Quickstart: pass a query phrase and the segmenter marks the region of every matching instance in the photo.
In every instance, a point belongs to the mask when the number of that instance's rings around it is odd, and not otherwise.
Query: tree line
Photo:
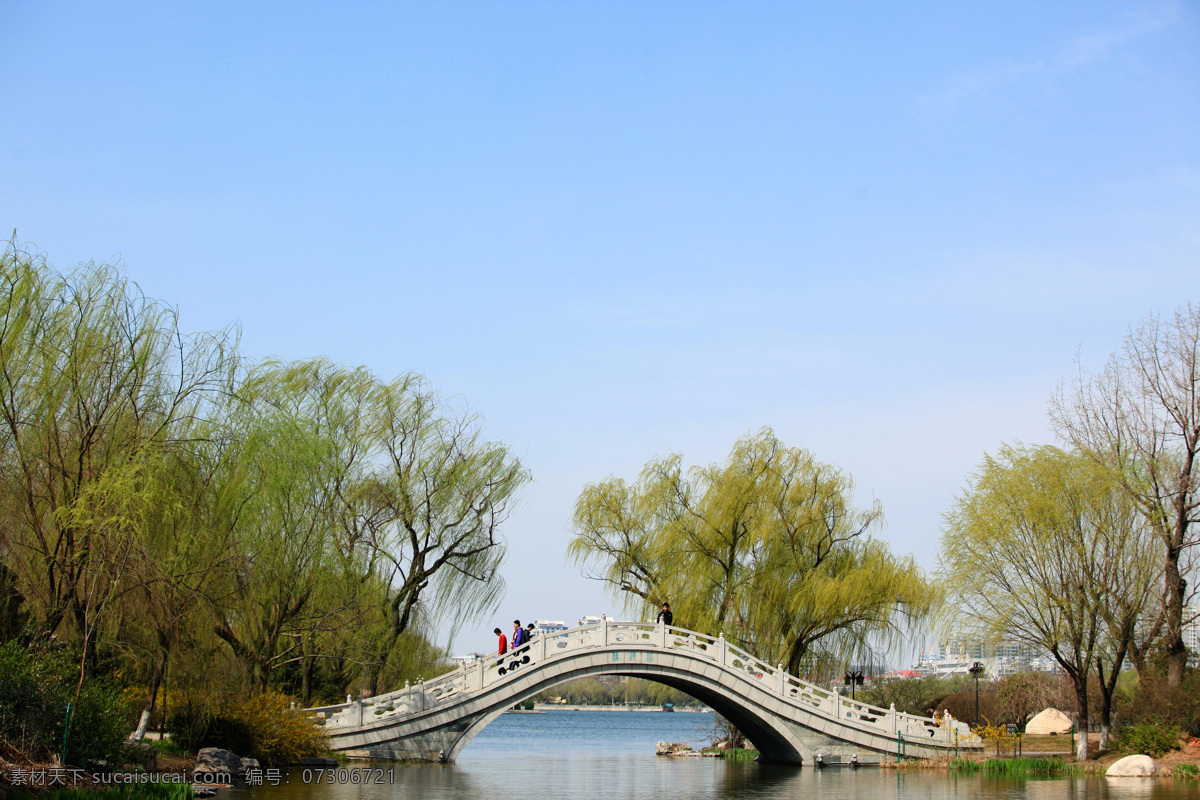
[[[1190,674],[1183,632],[1195,590],[1187,581],[1195,566],[1197,509],[1200,505],[1200,383],[1196,357],[1200,351],[1200,308],[1189,305],[1166,320],[1152,316],[1126,335],[1123,348],[1096,374],[1083,370],[1054,394],[1049,413],[1065,447],[1010,445],[987,457],[946,515],[939,576],[950,592],[947,623],[973,629],[985,638],[1018,640],[1050,655],[1072,682],[1082,724],[1088,724],[1093,709],[1099,711],[1102,749],[1108,744],[1120,671],[1128,662],[1147,680],[1160,674],[1168,690],[1178,691]],[[1089,742],[1081,736],[1077,756],[1087,758]],[[1099,688],[1098,702],[1089,701],[1089,684]]]
[[[13,241],[0,259],[0,631],[6,639],[57,643],[77,651],[79,684],[97,672],[139,676],[148,687],[139,733],[144,730],[166,675],[223,681],[222,690],[249,692],[282,687],[307,702],[336,699],[352,687],[380,692],[446,659],[425,637],[439,619],[465,620],[491,608],[505,590],[498,571],[506,551],[500,529],[529,473],[506,445],[486,438],[481,419],[461,402],[448,400],[417,373],[385,380],[364,367],[347,367],[319,358],[294,361],[254,360],[240,353],[237,329],[185,334],[173,308],[147,297],[114,266],[93,263],[63,274]]]
[[[1166,320],[1151,318],[1127,335],[1124,346],[1097,375],[1083,370],[1054,394],[1049,412],[1064,446],[1005,445],[985,460],[946,513],[938,571],[927,577],[910,558],[895,555],[874,535],[883,519],[880,506],[855,507],[851,476],[800,448],[784,446],[769,428],[740,438],[724,463],[686,468],[678,454],[652,459],[633,483],[614,476],[586,487],[577,501],[569,553],[588,577],[603,581],[630,612],[651,617],[664,600],[672,603],[676,624],[725,636],[754,655],[800,676],[831,678],[856,661],[869,662],[913,632],[971,634],[982,642],[1019,641],[1051,656],[1070,681],[1083,726],[1098,709],[1104,746],[1108,741],[1120,674],[1129,662],[1147,680],[1159,673],[1168,690],[1178,691],[1190,674],[1183,639],[1196,554],[1200,437],[1200,309],[1189,305]],[[1080,758],[1087,755],[1087,737],[1079,737]]]
[[[93,263],[63,274],[13,242],[0,258],[0,637],[39,647],[65,647],[77,657],[78,686],[99,673],[147,686],[138,733],[144,732],[164,684],[229,694],[282,689],[308,703],[333,700],[352,690],[381,691],[446,663],[427,635],[440,620],[466,621],[491,610],[503,595],[501,527],[529,473],[506,445],[486,438],[480,418],[414,373],[390,379],[318,358],[293,361],[251,359],[240,352],[237,328],[191,334],[181,330],[175,309],[146,297],[117,267]],[[1166,687],[1180,688],[1190,676],[1182,635],[1196,549],[1200,437],[1200,310],[1189,306],[1168,319],[1144,321],[1097,375],[1082,370],[1050,402],[1062,447],[1007,445],[985,459],[946,514],[939,570],[932,577],[878,538],[883,509],[856,505],[851,475],[763,429],[738,439],[725,462],[688,468],[677,453],[650,460],[632,483],[614,476],[584,487],[576,503],[568,555],[636,614],[649,618],[669,600],[677,624],[725,637],[757,657],[805,678],[830,678],[852,663],[880,663],[883,653],[930,626],[1029,644],[1051,655],[1072,682],[1082,718],[1096,708],[1107,731],[1119,675],[1128,661],[1144,676],[1161,669]]]

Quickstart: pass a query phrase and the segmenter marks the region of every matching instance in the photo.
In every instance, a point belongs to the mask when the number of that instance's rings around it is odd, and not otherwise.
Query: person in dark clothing
[[[673,615],[667,602],[663,602],[662,609],[657,616],[656,623],[661,622],[668,626],[673,625]]]
[[[508,667],[509,671],[515,670],[520,665],[520,661],[517,657],[519,648],[527,642],[525,630],[521,626],[519,620],[514,620],[514,628],[511,641],[512,647],[512,654],[514,658]]]
[[[528,642],[532,640],[536,633],[534,623],[529,623],[526,627],[526,632],[524,637],[524,641]]]

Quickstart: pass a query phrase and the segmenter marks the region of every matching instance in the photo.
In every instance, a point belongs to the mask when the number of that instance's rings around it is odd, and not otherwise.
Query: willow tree
[[[1200,306],[1187,305],[1166,321],[1152,316],[1126,336],[1123,349],[1112,356],[1100,374],[1091,375],[1082,371],[1069,389],[1059,390],[1051,404],[1051,414],[1062,436],[1106,469],[1134,502],[1161,544],[1164,582],[1164,641],[1170,686],[1178,686],[1183,679],[1188,656],[1183,639],[1186,607],[1194,593],[1188,586],[1188,553],[1200,544],[1196,523],[1200,520]]]
[[[366,684],[378,692],[386,665],[406,635],[447,615],[454,623],[492,608],[504,589],[497,572],[506,550],[499,530],[528,474],[504,444],[486,440],[478,416],[444,401],[420,376],[406,375],[387,383],[364,368],[348,368],[315,358],[307,361],[261,364],[252,370],[240,390],[237,471],[232,477],[246,495],[235,525],[242,567],[233,573],[227,595],[214,605],[217,634],[227,642],[256,686],[279,665],[300,662],[304,694],[308,693],[315,661],[330,647],[364,668]],[[346,652],[343,631],[356,630],[359,653]]]
[[[155,516],[146,504],[155,502],[146,479],[166,453],[180,446],[178,424],[196,411],[199,397],[219,387],[227,376],[232,337],[227,331],[190,338],[179,331],[175,311],[145,297],[115,267],[91,264],[68,276],[54,272],[41,260],[10,245],[0,263],[0,501],[4,507],[5,558],[21,578],[22,590],[43,633],[75,634],[85,655],[93,652],[96,633],[122,578],[133,540]]]
[[[317,369],[312,365],[269,362],[251,366],[225,410],[227,444],[220,468],[214,475],[218,512],[213,527],[229,530],[230,563],[219,586],[208,592],[214,631],[240,663],[245,684],[256,690],[268,686],[276,669],[292,663],[301,664],[303,691],[309,693],[318,642],[358,621],[360,629],[371,626],[361,605],[369,558],[346,545],[339,523],[344,514],[346,485],[355,479],[359,452],[367,448],[363,436],[347,424],[373,382],[366,370]]]
[[[681,456],[672,455],[649,462],[633,485],[615,477],[586,487],[577,500],[569,555],[591,577],[605,582],[630,610],[644,612],[670,601],[678,623],[714,633],[722,632],[762,659],[782,663],[794,674],[817,660],[844,661],[890,645],[903,628],[929,617],[939,597],[912,559],[897,557],[873,534],[883,520],[878,504],[862,510],[852,504],[853,480],[835,467],[818,462],[804,449],[786,447],[767,428],[738,440],[726,462],[683,471]]]
[[[373,471],[359,493],[372,512],[362,517],[362,541],[371,548],[388,589],[387,612],[390,633],[385,642],[390,649],[409,628],[418,609],[425,606],[429,618],[450,618],[452,626],[492,609],[502,596],[505,586],[497,571],[507,551],[500,530],[529,474],[507,445],[485,438],[481,419],[466,408],[449,404],[421,376],[410,375],[380,384],[372,407]]]
[[[1073,683],[1083,728],[1089,720],[1088,678],[1093,671],[1113,682],[1120,671],[1135,627],[1124,623],[1130,618],[1136,623],[1150,599],[1149,587],[1156,577],[1149,537],[1108,474],[1083,456],[1050,447],[1004,447],[996,458],[990,455],[946,516],[938,573],[953,602],[947,608],[950,626],[972,629],[984,639],[1017,641],[1050,654]],[[1112,688],[1104,695],[1102,719],[1110,721]],[[1077,757],[1087,758],[1087,736],[1079,737]]]
[[[145,490],[152,498],[145,523],[131,540],[130,567],[117,600],[118,627],[112,639],[130,663],[147,676],[146,693],[134,738],[140,740],[146,732],[173,654],[196,647],[197,632],[205,627],[210,592],[216,591],[234,564],[234,547],[226,516],[221,513],[220,478],[228,448],[219,431],[207,422],[190,425],[190,444],[158,462],[145,474]]]

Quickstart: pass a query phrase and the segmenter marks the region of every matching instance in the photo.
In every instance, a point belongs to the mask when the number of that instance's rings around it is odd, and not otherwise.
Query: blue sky
[[[1045,402],[1076,362],[1097,367],[1138,319],[1200,300],[1200,20],[1197,5],[1166,2],[760,3],[118,4],[0,1],[0,226],[41,249],[58,268],[118,257],[146,292],[178,306],[189,330],[240,322],[248,353],[366,363],[385,377],[416,369],[485,415],[489,433],[514,445],[536,478],[509,526],[508,595],[495,618],[575,618],[616,608],[563,560],[573,502],[583,484],[614,474],[631,479],[651,456],[674,450],[696,464],[723,459],[738,436],[771,424],[781,438],[853,473],[863,499],[883,502],[891,546],[934,567],[943,512],[984,453],[1010,441],[1051,442]],[[490,619],[460,635],[458,649],[490,647]]]

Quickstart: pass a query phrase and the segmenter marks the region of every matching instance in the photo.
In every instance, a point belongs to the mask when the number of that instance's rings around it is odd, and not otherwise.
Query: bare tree
[[[1200,391],[1197,355],[1200,348],[1200,307],[1188,305],[1167,321],[1152,316],[1126,335],[1123,350],[1111,356],[1103,371],[1093,376],[1082,369],[1070,386],[1062,386],[1051,401],[1051,416],[1061,436],[1113,473],[1123,490],[1131,497],[1157,537],[1163,549],[1164,611],[1161,636],[1167,661],[1169,685],[1177,686],[1182,682],[1187,655],[1182,636],[1189,593],[1186,567],[1190,550],[1198,544],[1194,525],[1200,503],[1200,476],[1196,464],[1200,446]]]

